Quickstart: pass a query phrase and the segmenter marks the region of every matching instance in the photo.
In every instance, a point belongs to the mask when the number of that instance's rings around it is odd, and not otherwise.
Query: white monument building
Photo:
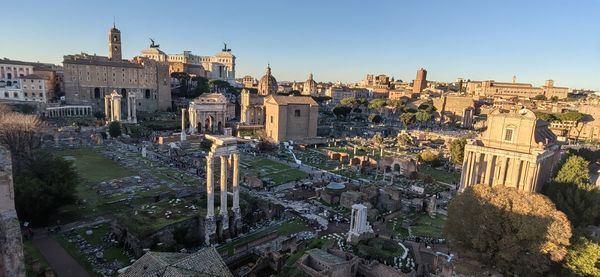
[[[207,245],[216,240],[217,236],[223,238],[228,236],[228,234],[236,234],[241,228],[241,216],[239,202],[239,155],[237,149],[237,138],[230,136],[207,135],[206,138],[213,142],[210,152],[207,157],[206,178],[207,206],[207,212],[205,222],[205,241]],[[221,224],[219,230],[217,230],[217,218],[215,218],[214,205],[214,162],[218,157],[220,161],[220,197],[221,203],[219,215]],[[233,217],[230,219],[227,208],[227,200],[228,188],[227,190],[228,168],[232,166],[232,175],[231,185],[233,197],[233,208],[232,206]]]
[[[353,204],[352,207],[350,229],[348,235],[347,242],[354,242],[358,241],[363,234],[368,233],[373,233],[373,230],[367,220],[367,207],[362,204]]]
[[[207,94],[203,94],[191,101],[188,109],[190,125],[189,130],[189,134],[201,133],[218,134],[222,134],[226,124],[229,119],[228,106],[228,99],[223,94],[217,93],[211,93]]]

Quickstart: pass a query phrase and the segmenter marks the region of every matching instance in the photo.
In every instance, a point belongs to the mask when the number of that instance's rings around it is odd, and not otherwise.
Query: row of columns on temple
[[[224,153],[218,154],[214,149],[207,155],[206,176],[207,210],[205,225],[205,243],[208,245],[218,240],[223,240],[237,234],[241,228],[241,217],[239,201],[239,153],[235,152]],[[214,201],[215,187],[214,180],[215,162],[218,157],[220,161],[220,201],[219,218],[215,217]],[[228,178],[231,172],[231,187],[233,199],[231,210],[233,213],[233,217],[229,216],[227,204],[228,188]]]
[[[463,190],[467,187],[477,184],[482,184],[494,186],[499,184],[504,185],[509,185],[523,191],[532,192],[537,191],[537,185],[540,173],[540,163],[537,161],[531,161],[520,159],[516,157],[510,157],[498,156],[488,153],[480,153],[472,151],[466,151],[463,166],[460,189]]]
[[[64,106],[66,107],[61,107],[49,109],[46,110],[46,116],[50,118],[63,117],[75,117],[88,116],[92,115],[92,107],[90,106]]]
[[[105,116],[106,122],[111,122],[115,121],[119,122],[122,121],[121,114],[121,104],[122,96],[114,90],[111,94],[105,96],[104,100]],[[136,99],[135,94],[127,94],[127,122],[132,123],[137,123],[137,110]]]

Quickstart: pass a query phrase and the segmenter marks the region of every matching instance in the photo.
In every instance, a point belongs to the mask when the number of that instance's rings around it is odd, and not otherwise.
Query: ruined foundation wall
[[[14,206],[14,190],[12,176],[12,168],[10,152],[0,145],[0,276],[5,276],[9,277],[18,276],[25,276],[25,268],[20,226]]]

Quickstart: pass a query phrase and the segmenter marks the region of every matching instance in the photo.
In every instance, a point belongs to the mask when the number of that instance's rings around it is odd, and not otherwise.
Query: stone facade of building
[[[104,111],[104,97],[115,90],[121,94],[124,100],[121,104],[125,107],[129,94],[135,94],[136,104],[139,111],[150,111],[165,110],[171,107],[171,98],[169,68],[167,63],[143,57],[137,57],[130,61],[121,59],[120,31],[113,27],[109,32],[109,43],[110,49],[108,57],[86,54],[64,55],[64,81],[66,104],[89,105],[96,111]]]
[[[311,96],[318,96],[317,82],[313,80],[313,75],[314,74],[310,73],[308,79],[304,82],[302,91],[302,95]]]
[[[318,105],[311,97],[295,96],[288,96],[270,95],[265,100],[265,114],[266,118],[265,129],[266,135],[275,142],[279,142],[291,140],[298,141],[317,137]]]
[[[535,87],[531,84],[523,83],[517,83],[515,78],[512,83],[502,82],[496,82],[492,80],[482,81],[472,81],[467,83],[466,88],[466,92],[473,95],[484,96],[516,97],[522,97],[533,98],[539,95],[542,95],[549,99],[556,96],[560,100],[568,97],[569,88],[563,87],[556,87],[553,80],[547,80],[544,86],[539,87]]]
[[[473,113],[467,109],[475,109],[475,102],[472,96],[445,95],[441,97],[433,99],[433,104],[440,116],[440,121],[445,122],[473,122]]]
[[[12,176],[12,168],[10,152],[0,145],[0,276],[16,276],[18,277],[25,276],[25,267],[23,249],[20,227],[14,204],[14,192]]]
[[[551,177],[552,170],[560,158],[560,146],[556,140],[556,136],[549,130],[547,122],[538,119],[530,109],[523,109],[518,110],[514,109],[509,111],[496,109],[489,114],[487,122],[487,129],[475,140],[469,141],[465,147],[464,158],[460,186],[459,190],[462,191],[467,187],[478,184],[494,186],[501,185],[528,192],[539,192],[547,179]]]

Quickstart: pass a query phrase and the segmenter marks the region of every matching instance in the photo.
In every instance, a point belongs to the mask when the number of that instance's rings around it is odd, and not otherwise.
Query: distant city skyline
[[[61,64],[63,55],[85,52],[90,54],[107,55],[107,33],[115,18],[123,40],[123,57],[129,60],[150,44],[149,38],[154,38],[165,53],[180,53],[187,49],[199,55],[212,55],[219,52],[225,41],[237,58],[236,77],[247,75],[260,78],[270,62],[275,77],[282,81],[304,81],[312,71],[315,81],[359,82],[368,74],[384,74],[406,81],[414,80],[417,69],[422,67],[428,70],[428,80],[453,81],[459,79],[510,81],[514,74],[520,81],[540,86],[548,79],[554,79],[555,85],[600,90],[600,19],[596,13],[600,8],[600,0],[579,1],[576,6],[566,1],[401,1],[337,1],[333,2],[305,1],[300,2],[270,1],[230,1],[223,3],[185,1],[183,5],[174,5],[160,1],[103,1],[95,3],[60,0],[56,1],[24,1],[4,3],[4,21],[15,24],[0,47],[0,58]]]

